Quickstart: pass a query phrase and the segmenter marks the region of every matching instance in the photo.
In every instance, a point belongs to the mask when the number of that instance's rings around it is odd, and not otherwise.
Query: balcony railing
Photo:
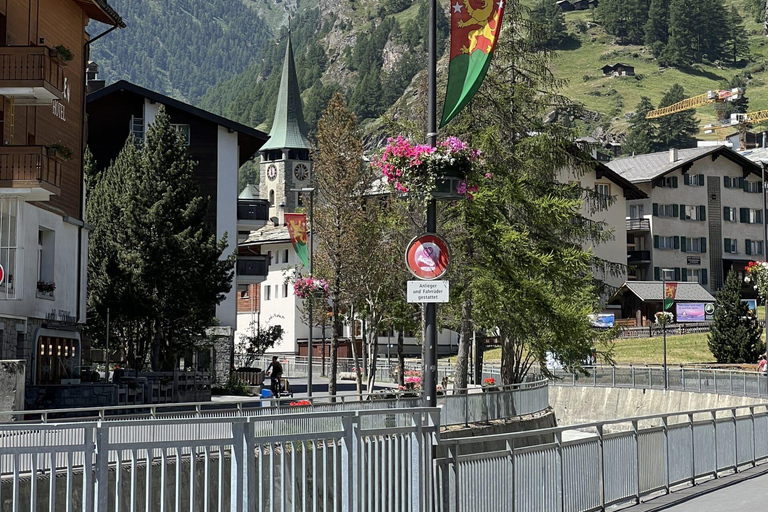
[[[254,284],[262,282],[266,279],[269,269],[268,259],[266,255],[250,255],[246,256],[238,255],[236,265],[236,279],[238,284]]]
[[[65,86],[63,68],[58,58],[56,51],[44,46],[10,46],[0,48],[0,95],[13,97],[16,105],[50,105],[54,99],[63,99]]]
[[[631,263],[646,262],[650,262],[650,251],[628,251],[628,262]]]
[[[28,198],[34,200],[41,200],[46,199],[52,194],[59,194],[62,175],[62,164],[60,160],[56,159],[46,146],[0,146],[0,188],[10,188],[19,189],[19,194],[30,193],[36,195],[45,196],[38,199]],[[23,192],[22,189],[28,189],[28,192]]]
[[[239,199],[237,207],[237,216],[238,222],[242,224],[242,221],[249,222],[265,223],[268,219],[269,211],[269,204],[268,200],[248,199]]]
[[[647,219],[626,219],[626,227],[627,231],[650,231],[650,221]]]

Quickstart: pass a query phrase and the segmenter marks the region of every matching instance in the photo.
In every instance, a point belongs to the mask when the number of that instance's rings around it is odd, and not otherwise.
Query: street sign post
[[[449,281],[407,281],[407,303],[445,303],[449,302]]]

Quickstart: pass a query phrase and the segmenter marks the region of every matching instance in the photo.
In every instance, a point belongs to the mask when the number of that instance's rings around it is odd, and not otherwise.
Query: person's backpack
[[[274,361],[276,362],[273,365],[273,374],[282,374],[283,372],[282,365],[278,361]]]

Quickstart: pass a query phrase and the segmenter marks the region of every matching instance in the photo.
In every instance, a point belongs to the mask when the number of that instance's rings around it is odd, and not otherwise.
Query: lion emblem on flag
[[[498,1],[499,7],[494,13],[494,0],[483,0],[483,8],[473,8],[470,4],[470,0],[463,0],[463,3],[470,17],[468,20],[461,20],[457,22],[458,28],[463,28],[475,26],[479,27],[469,32],[469,46],[463,45],[461,49],[462,53],[471,54],[474,50],[478,48],[478,39],[482,37],[488,41],[488,48],[493,47],[495,40],[495,30],[498,25],[499,15],[504,2]]]

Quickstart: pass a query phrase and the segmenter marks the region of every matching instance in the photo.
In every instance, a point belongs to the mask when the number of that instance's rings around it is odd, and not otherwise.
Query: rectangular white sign
[[[445,303],[449,302],[449,281],[407,281],[407,303]]]

